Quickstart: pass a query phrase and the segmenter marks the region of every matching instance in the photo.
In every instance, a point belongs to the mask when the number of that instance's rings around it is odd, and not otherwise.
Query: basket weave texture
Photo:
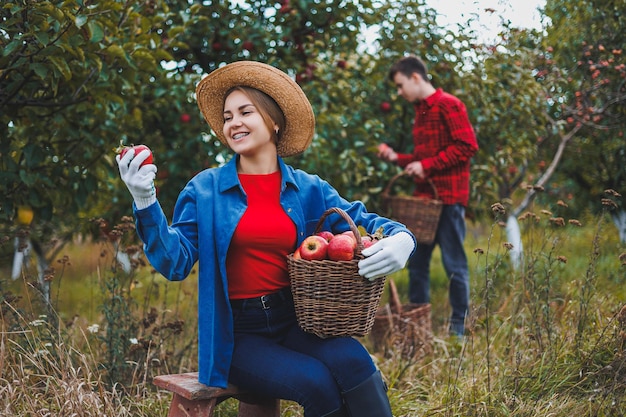
[[[351,336],[356,337],[365,336],[371,330],[384,288],[386,277],[379,278],[371,282],[358,274],[358,260],[362,259],[361,252],[363,247],[359,231],[350,217],[340,208],[331,208],[324,213],[318,222],[315,233],[320,232],[326,217],[334,213],[340,215],[349,225],[357,240],[357,246],[355,258],[349,261],[315,260],[294,259],[292,254],[288,255],[287,261],[297,320],[303,330],[323,338],[342,336]]]
[[[427,180],[432,187],[434,195],[434,199],[423,197],[392,195],[392,189],[393,185],[399,178],[408,174],[401,172],[392,177],[385,188],[382,193],[383,205],[388,213],[389,217],[405,225],[415,236],[418,243],[427,244],[431,244],[434,240],[443,205],[442,201],[438,199],[438,193],[436,188],[431,179]]]
[[[387,356],[391,356],[395,353],[399,353],[402,358],[410,360],[418,360],[432,352],[432,344],[433,338],[431,326],[431,304],[401,304],[395,284],[393,279],[389,279],[389,303],[379,309],[376,314],[374,323],[370,336],[373,342],[375,351],[382,351]]]

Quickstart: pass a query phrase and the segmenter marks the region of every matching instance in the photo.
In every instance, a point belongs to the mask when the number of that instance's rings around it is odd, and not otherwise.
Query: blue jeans
[[[266,309],[242,306],[233,309],[235,332],[233,359],[229,378],[230,382],[242,388],[266,396],[294,401],[303,406],[305,417],[320,417],[340,409],[343,403],[342,393],[354,388],[371,376],[376,369],[368,352],[358,340],[348,337],[342,337],[322,339],[315,335],[302,331],[297,322],[292,298],[290,297],[283,304]]]
[[[444,205],[433,244],[419,244],[414,254],[409,260],[408,264],[409,278],[409,298],[412,303],[430,303],[430,263],[433,251],[436,245],[440,246],[443,265],[449,280],[449,302],[452,310],[449,329],[452,334],[463,335],[465,318],[469,309],[469,298],[470,294],[468,265],[466,253],[463,245],[466,233],[465,210],[464,206],[458,204],[454,205]]]

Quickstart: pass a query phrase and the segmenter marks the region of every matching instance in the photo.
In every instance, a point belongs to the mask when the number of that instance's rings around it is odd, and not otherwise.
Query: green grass
[[[472,307],[469,336],[462,342],[447,337],[445,323],[450,311],[447,299],[448,284],[437,249],[434,254],[431,269],[433,346],[431,354],[419,359],[404,358],[397,352],[372,352],[389,385],[389,394],[395,416],[621,416],[626,406],[626,308],[622,311],[626,294],[625,249],[608,217],[585,216],[579,227],[565,219],[564,226],[555,225],[553,215],[538,210],[534,215],[521,218],[525,257],[521,269],[511,269],[505,233],[498,222],[469,224],[466,247],[470,262]],[[79,242],[66,248],[64,261],[55,263],[55,273],[51,283],[51,306],[47,307],[38,296],[34,267],[27,269],[20,280],[10,281],[8,266],[0,269],[0,415],[40,415],[43,409],[54,415],[166,416],[170,394],[155,389],[150,382],[153,375],[197,370],[196,347],[196,273],[183,282],[171,283],[144,266],[127,275],[115,267],[111,242]],[[407,300],[408,277],[405,269],[393,275],[403,301]],[[223,402],[217,416],[236,416],[236,401]],[[287,401],[283,405],[283,416],[301,416],[301,408]],[[366,336],[362,341],[372,350],[371,340]]]

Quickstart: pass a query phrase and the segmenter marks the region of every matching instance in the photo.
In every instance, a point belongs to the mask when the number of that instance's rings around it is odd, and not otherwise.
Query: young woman
[[[359,274],[370,280],[379,279],[404,267],[415,246],[415,239],[403,225],[369,212],[360,201],[347,202],[325,180],[284,164],[283,157],[303,152],[312,141],[315,123],[311,105],[299,86],[282,71],[262,63],[243,61],[227,65],[211,73],[200,82],[196,90],[199,108],[221,142],[234,152],[232,159],[223,166],[205,170],[190,180],[179,196],[170,226],[156,199],[153,182],[156,172],[154,164],[141,165],[149,155],[149,151],[117,157],[120,173],[133,198],[137,229],[150,264],[169,280],[185,279],[197,260],[199,275],[199,381],[208,385],[224,387],[230,382],[244,389],[271,397],[295,401],[303,406],[305,416],[336,416],[383,417],[392,415],[383,380],[367,351],[358,340],[349,337],[321,338],[303,331],[297,324],[286,263],[287,257],[313,230],[327,208],[338,207],[346,211],[353,221],[372,233],[382,226],[387,237],[361,252],[366,257],[359,262]],[[343,219],[329,219],[328,229],[338,233],[349,228]]]

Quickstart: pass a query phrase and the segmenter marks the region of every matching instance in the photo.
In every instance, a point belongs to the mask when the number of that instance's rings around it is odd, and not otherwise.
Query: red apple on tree
[[[391,105],[389,102],[385,101],[380,104],[380,108],[384,113],[388,113],[391,109]]]
[[[182,115],[181,113],[180,119],[182,123],[189,123],[191,120],[191,116],[189,114],[185,113],[183,113]]]
[[[329,242],[327,242],[325,238],[317,235],[313,235],[307,237],[302,243],[300,247],[300,254],[302,259],[309,260],[321,260],[326,259]]]
[[[289,4],[289,0],[284,0],[280,2],[281,6],[279,10],[280,13],[288,13],[291,9]]]
[[[344,234],[336,235],[328,244],[328,248],[327,253],[329,260],[340,261],[348,261],[354,259],[354,251],[355,247],[353,238],[349,236]]]

